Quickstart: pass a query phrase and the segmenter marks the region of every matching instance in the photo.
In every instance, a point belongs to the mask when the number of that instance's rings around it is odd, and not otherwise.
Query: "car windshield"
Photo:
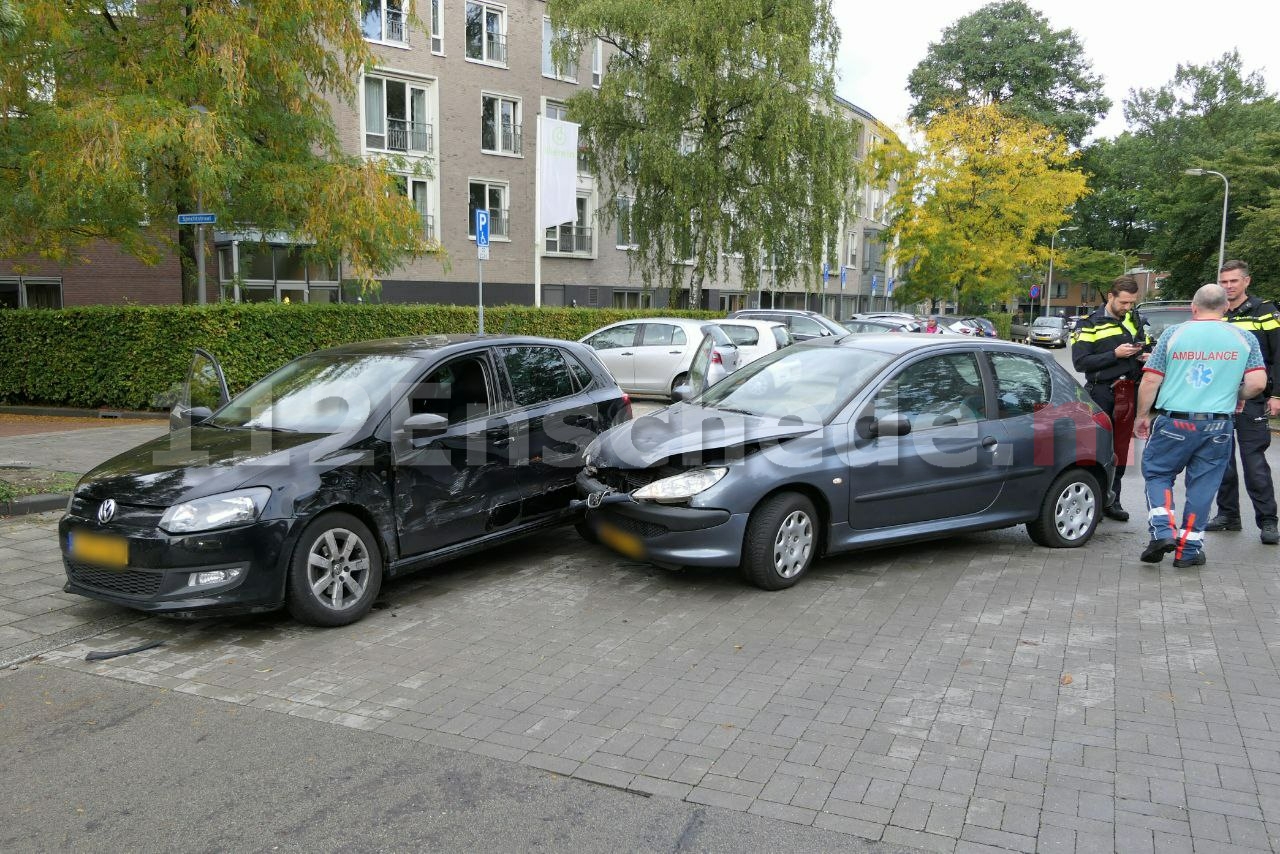
[[[704,406],[772,418],[797,417],[806,423],[826,423],[873,377],[891,360],[891,355],[847,347],[791,347],[749,364],[707,390],[696,402]]]
[[[1147,331],[1151,338],[1158,339],[1165,329],[1172,325],[1188,321],[1191,317],[1189,307],[1180,308],[1169,307],[1165,308],[1158,308],[1140,309],[1141,318],[1146,322]]]
[[[381,354],[316,355],[296,359],[264,378],[231,401],[206,423],[217,427],[255,429],[324,434],[341,432],[359,427],[389,394],[401,388],[400,381],[420,362],[412,357]]]
[[[1047,327],[1060,328],[1064,325],[1065,321],[1062,317],[1049,316],[1051,317],[1041,317],[1034,320],[1032,327]]]

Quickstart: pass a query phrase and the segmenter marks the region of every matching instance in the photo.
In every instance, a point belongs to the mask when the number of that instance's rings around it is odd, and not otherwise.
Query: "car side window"
[[[542,346],[505,347],[500,350],[502,360],[506,368],[517,406],[531,406],[572,395],[574,389],[568,366],[558,348]]]
[[[645,323],[642,328],[641,346],[682,346],[688,342],[683,329],[674,325],[657,323]]]
[[[753,346],[759,344],[759,335],[758,331],[755,327],[729,324],[715,324],[722,330],[735,345],[742,346]]]
[[[639,324],[626,324],[621,326],[606,329],[587,339],[585,343],[597,350],[602,350],[634,346]]]
[[[783,326],[776,326],[772,328],[773,337],[776,343],[777,349],[782,349],[794,343],[791,333]]]
[[[949,353],[922,359],[907,366],[880,389],[873,400],[876,418],[896,415],[908,419],[914,431],[936,427],[975,422],[985,418],[985,399],[981,377],[975,355],[971,353]]]
[[[789,318],[790,328],[794,334],[818,337],[828,334],[826,329],[818,322],[808,317],[802,316],[793,316]]]
[[[1052,385],[1049,370],[1038,360],[1024,355],[1008,353],[991,353],[990,357],[996,383],[996,393],[999,418],[1009,418],[1031,414],[1050,403],[1052,395]]]
[[[486,416],[492,412],[492,381],[487,360],[477,356],[466,356],[453,360],[432,371],[411,393],[410,412],[414,414],[436,414],[445,417],[450,425]]]
[[[585,390],[591,387],[594,381],[593,375],[579,360],[575,354],[571,353],[565,353],[564,355],[570,371],[576,380],[579,390]]]

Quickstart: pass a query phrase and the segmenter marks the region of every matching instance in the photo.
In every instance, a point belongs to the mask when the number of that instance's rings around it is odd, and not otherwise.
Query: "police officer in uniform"
[[[1119,521],[1127,521],[1130,515],[1120,504],[1121,481],[1129,459],[1136,403],[1136,381],[1140,379],[1145,351],[1150,349],[1150,341],[1141,318],[1134,308],[1138,300],[1138,281],[1127,274],[1114,280],[1105,305],[1094,311],[1078,325],[1072,336],[1072,358],[1075,369],[1085,375],[1087,389],[1092,399],[1113,421],[1117,463],[1112,494],[1103,512],[1106,517]]]
[[[1277,502],[1270,468],[1265,455],[1271,440],[1268,417],[1280,414],[1280,335],[1280,321],[1275,304],[1248,294],[1250,271],[1246,262],[1230,259],[1221,267],[1218,283],[1226,290],[1229,305],[1224,318],[1238,329],[1252,333],[1257,337],[1267,371],[1268,383],[1262,395],[1245,402],[1243,410],[1236,415],[1235,442],[1240,454],[1240,465],[1237,469],[1234,448],[1217,494],[1217,514],[1206,526],[1207,531],[1237,531],[1242,530],[1238,472],[1242,470],[1244,483],[1252,504],[1263,544],[1280,544],[1280,532],[1277,528]]]

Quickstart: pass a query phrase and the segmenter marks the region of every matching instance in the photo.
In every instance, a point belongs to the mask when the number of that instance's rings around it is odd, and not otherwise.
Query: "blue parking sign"
[[[488,247],[490,243],[489,236],[489,210],[479,208],[475,210],[475,227],[476,243],[477,247]]]
[[[847,268],[842,265],[840,272],[840,286],[842,290],[845,289],[847,280]]]

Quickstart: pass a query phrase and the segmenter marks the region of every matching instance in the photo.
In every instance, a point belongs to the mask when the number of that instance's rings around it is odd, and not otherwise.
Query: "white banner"
[[[544,229],[576,220],[578,124],[539,116],[538,121],[539,214],[540,226]]]

